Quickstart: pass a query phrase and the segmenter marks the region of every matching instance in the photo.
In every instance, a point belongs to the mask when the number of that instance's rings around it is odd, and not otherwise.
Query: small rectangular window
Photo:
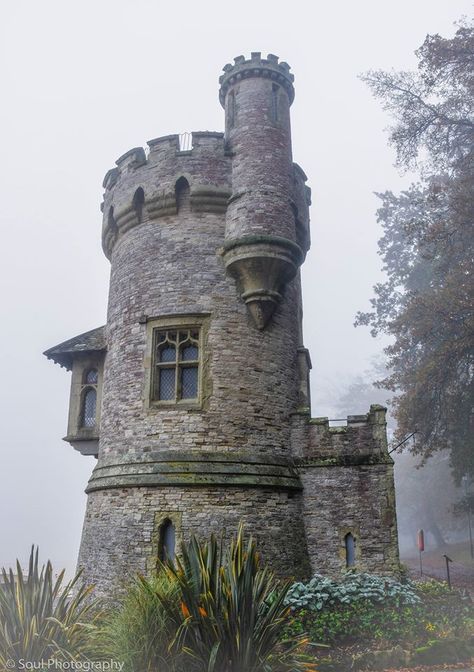
[[[152,388],[151,401],[166,404],[177,404],[181,402],[198,403],[200,388],[201,351],[199,326],[182,329],[164,329],[158,328],[153,330],[152,371]]]

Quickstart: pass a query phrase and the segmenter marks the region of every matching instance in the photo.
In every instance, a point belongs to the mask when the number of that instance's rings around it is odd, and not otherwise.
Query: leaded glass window
[[[175,329],[158,329],[154,330],[153,355],[152,400],[158,402],[170,403],[189,402],[197,401],[199,396],[200,360],[200,333],[199,328],[177,328]]]
[[[97,389],[99,376],[97,368],[89,368],[84,370],[82,377],[81,399],[80,418],[80,427],[84,429],[91,429],[96,426],[97,406]]]
[[[84,378],[86,384],[97,384],[98,382],[98,373],[97,369],[91,369],[87,370]]]
[[[83,398],[83,411],[82,426],[88,428],[94,427],[96,423],[96,413],[97,393],[95,388],[89,387],[91,388],[86,388]]]

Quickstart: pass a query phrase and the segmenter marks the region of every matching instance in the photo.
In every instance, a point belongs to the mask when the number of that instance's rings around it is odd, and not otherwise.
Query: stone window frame
[[[179,549],[183,538],[182,533],[182,517],[183,515],[181,511],[171,511],[159,510],[154,516],[150,550],[151,551],[146,560],[147,574],[154,574],[158,569],[163,550],[162,545],[162,531],[163,525],[169,522],[174,526],[175,532],[175,555],[179,554]]]
[[[104,357],[102,352],[99,357],[90,353],[84,354],[76,354],[73,362],[71,384],[68,424],[66,440],[78,439],[83,440],[98,439],[101,411],[102,386],[103,382],[103,363]],[[84,407],[86,392],[91,389],[96,391],[95,425],[87,426],[83,423],[84,414]],[[97,383],[87,382],[86,377],[91,370],[97,371]]]
[[[209,378],[208,373],[208,353],[206,348],[210,315],[206,313],[192,314],[167,315],[147,319],[146,351],[144,364],[145,368],[145,389],[144,393],[145,407],[148,410],[180,409],[199,410],[203,408],[208,397]],[[168,330],[187,330],[194,329],[199,330],[198,389],[198,397],[193,399],[158,400],[153,398],[154,373],[155,365],[155,336],[156,332]]]

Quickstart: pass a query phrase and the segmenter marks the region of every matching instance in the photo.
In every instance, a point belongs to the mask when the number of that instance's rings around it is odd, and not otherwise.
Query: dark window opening
[[[353,567],[356,562],[355,552],[356,546],[356,540],[354,536],[350,533],[346,534],[344,539],[345,545],[346,567]]]
[[[160,537],[159,554],[160,560],[164,562],[168,560],[173,562],[175,558],[176,538],[176,534],[174,524],[168,519],[162,523],[160,530]]]
[[[185,177],[180,177],[177,181],[175,187],[176,203],[178,212],[183,209],[189,207],[190,195],[190,187],[188,182]]]
[[[90,369],[85,372],[84,379],[84,383],[87,384],[94,384],[94,385],[98,383],[98,373],[97,369],[93,368],[95,369]]]
[[[141,223],[143,218],[143,212],[145,197],[143,188],[139,187],[135,192],[132,203],[132,206],[136,213],[137,214],[138,222]]]
[[[113,206],[112,206],[109,211],[108,216],[108,225],[114,235],[118,232],[118,228],[115,219],[114,214],[114,210]]]

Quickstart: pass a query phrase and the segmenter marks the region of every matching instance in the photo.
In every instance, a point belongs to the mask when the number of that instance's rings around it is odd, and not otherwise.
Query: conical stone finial
[[[263,330],[270,320],[277,306],[277,302],[266,298],[260,298],[258,299],[250,300],[246,302],[247,307],[255,325],[259,330]]]
[[[298,245],[288,240],[274,236],[249,236],[228,241],[225,245],[223,254],[227,272],[236,280],[242,298],[245,302],[256,327],[261,331],[265,328],[282,298],[281,292],[288,281],[294,277],[303,258],[303,253]]]

